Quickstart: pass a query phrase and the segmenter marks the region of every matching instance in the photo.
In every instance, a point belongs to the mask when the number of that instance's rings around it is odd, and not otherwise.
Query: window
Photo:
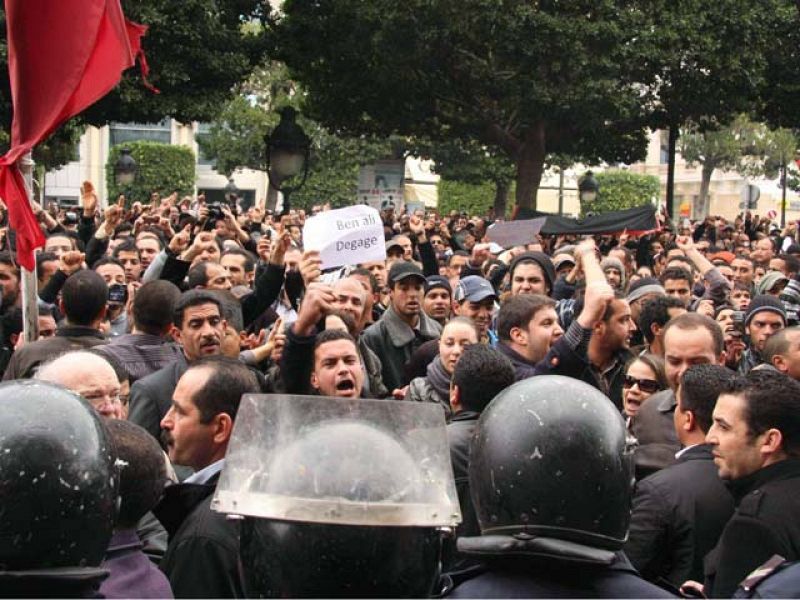
[[[158,123],[114,123],[110,125],[110,146],[112,147],[136,141],[149,141],[168,144],[171,143],[171,128],[169,119],[165,119]]]

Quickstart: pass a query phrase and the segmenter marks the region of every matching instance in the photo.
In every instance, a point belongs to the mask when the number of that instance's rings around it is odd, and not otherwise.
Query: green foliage
[[[111,201],[123,192],[129,205],[134,201],[148,201],[151,192],[156,191],[165,196],[176,190],[180,195],[190,194],[194,191],[195,177],[195,156],[191,149],[185,146],[171,145],[145,141],[137,141],[125,145],[131,152],[132,157],[136,160],[138,168],[135,182],[130,186],[118,186],[115,180],[114,169],[121,146],[115,147],[109,154],[106,166],[108,197]]]
[[[184,123],[211,120],[227,100],[235,94],[236,86],[248,77],[256,65],[262,63],[268,39],[263,23],[268,19],[264,11],[269,4],[259,0],[122,0],[123,10],[128,19],[150,26],[143,43],[150,68],[150,80],[162,93],[154,94],[142,85],[139,67],[131,69],[125,73],[119,86],[80,116],[86,124],[103,125],[113,121],[126,122],[158,122],[168,115]],[[0,6],[0,127],[8,132],[11,121],[11,99],[7,68],[7,46],[4,8]]]
[[[458,140],[499,148],[516,169],[517,202],[527,206],[534,202],[546,156],[557,151],[612,161],[628,161],[645,156],[645,133],[641,120],[640,91],[626,73],[630,61],[629,50],[643,12],[632,9],[634,0],[606,0],[555,2],[523,2],[519,0],[465,0],[458,2],[415,0],[399,3],[388,0],[333,0],[326,2],[287,0],[274,31],[279,55],[289,66],[293,76],[308,90],[306,105],[308,114],[333,130],[359,134],[421,136],[438,140]]]
[[[217,120],[212,122],[208,133],[196,136],[199,147],[205,156],[216,161],[215,170],[229,177],[237,168],[266,169],[265,156],[266,150],[264,136],[277,123],[278,117],[253,104],[246,98],[238,95],[225,105]]]
[[[469,215],[484,216],[493,208],[496,188],[494,182],[486,181],[480,184],[469,183],[461,181],[454,181],[441,178],[438,185],[438,210],[441,215],[447,215],[451,210],[466,211]]]
[[[266,170],[264,138],[279,122],[278,108],[289,105],[299,108],[303,95],[289,78],[285,65],[275,61],[269,61],[255,70],[253,74],[242,86],[241,94],[230,101],[223,107],[219,117],[212,122],[208,134],[197,136],[197,140],[205,156],[216,160],[215,170],[228,176],[238,168]],[[308,177],[302,188],[291,195],[291,205],[305,207],[327,202],[336,207],[354,204],[356,197],[359,167],[392,154],[394,139],[380,140],[370,136],[338,136],[325,129],[316,122],[300,115],[298,122],[311,140]],[[287,182],[292,187],[297,181]]]
[[[596,200],[591,203],[582,203],[581,211],[584,216],[587,212],[599,213],[636,207],[649,203],[654,203],[660,195],[660,182],[657,176],[636,174],[623,170],[610,170],[594,174],[599,186],[599,192]]]
[[[343,137],[332,134],[318,124],[305,119],[302,126],[312,140],[312,149],[310,158],[308,179],[303,187],[292,195],[292,204],[310,209],[311,205],[329,202],[334,208],[356,204],[359,169],[362,165],[369,164],[392,155],[392,140],[380,140],[369,136],[353,137]]]

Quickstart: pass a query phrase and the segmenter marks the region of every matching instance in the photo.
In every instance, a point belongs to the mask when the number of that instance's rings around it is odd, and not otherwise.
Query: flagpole
[[[25,342],[30,342],[38,340],[38,297],[36,272],[20,267],[23,321],[23,333]],[[32,153],[29,151],[18,161],[18,165],[25,181],[29,204],[33,205],[34,198],[33,173],[35,164],[32,158]]]

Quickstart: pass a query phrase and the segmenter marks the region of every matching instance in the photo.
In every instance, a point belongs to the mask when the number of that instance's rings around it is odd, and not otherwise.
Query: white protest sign
[[[490,241],[496,243],[500,246],[507,249],[536,242],[536,237],[546,221],[546,217],[508,222],[497,222],[490,226],[487,231],[487,236]]]
[[[315,250],[320,252],[323,269],[386,259],[383,224],[379,212],[374,208],[362,205],[328,211],[322,212],[306,220],[303,230],[303,245],[305,250]]]

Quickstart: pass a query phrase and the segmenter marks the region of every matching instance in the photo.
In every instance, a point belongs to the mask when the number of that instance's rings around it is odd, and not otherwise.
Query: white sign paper
[[[322,212],[306,220],[303,230],[303,245],[305,250],[316,250],[320,252],[323,269],[386,259],[383,224],[378,211],[370,206],[359,205],[329,211]]]
[[[487,236],[490,241],[496,243],[502,247],[507,249],[536,242],[536,237],[545,223],[546,217],[539,218],[506,222],[497,222],[490,226],[487,231]]]

